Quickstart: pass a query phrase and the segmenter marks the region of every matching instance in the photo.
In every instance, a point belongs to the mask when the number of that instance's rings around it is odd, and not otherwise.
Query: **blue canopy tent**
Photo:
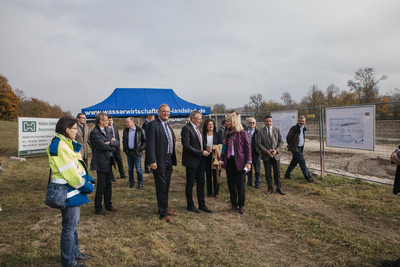
[[[210,108],[208,107],[200,106],[186,101],[177,96],[172,89],[160,89],[138,88],[116,88],[108,98],[97,104],[86,108],[82,108],[82,112],[89,118],[94,118],[97,113],[104,112],[114,117],[126,117],[145,116],[149,114],[157,114],[158,108],[161,104],[165,103],[169,105],[171,109],[171,116],[188,116],[192,110],[197,110],[203,114],[210,114]]]

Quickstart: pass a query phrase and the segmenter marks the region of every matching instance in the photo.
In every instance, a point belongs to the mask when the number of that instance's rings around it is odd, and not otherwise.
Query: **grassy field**
[[[215,212],[195,214],[186,211],[184,168],[179,164],[174,170],[170,191],[170,210],[178,212],[170,225],[158,219],[153,178],[146,174],[144,178],[145,186],[143,191],[129,188],[127,179],[119,179],[113,186],[113,205],[118,209],[117,213],[104,216],[95,215],[93,203],[94,193],[90,195],[91,202],[81,208],[81,218],[78,230],[81,250],[94,256],[86,266],[376,266],[384,259],[394,259],[400,256],[400,201],[398,196],[394,196],[390,187],[330,175],[319,178],[312,184],[307,183],[301,176],[300,170],[296,169],[292,180],[283,180],[283,189],[288,195],[282,196],[277,194],[267,195],[264,174],[261,189],[246,188],[246,215],[227,213],[230,207],[226,179],[222,177],[220,199],[206,198],[206,205]],[[11,122],[0,122],[0,136],[3,140],[0,149],[4,171],[0,175],[0,200],[3,210],[0,214],[0,266],[60,266],[59,242],[61,229],[60,211],[47,207],[44,203],[49,166],[46,157],[28,158],[26,162],[7,160],[9,156],[16,154],[17,125]]]

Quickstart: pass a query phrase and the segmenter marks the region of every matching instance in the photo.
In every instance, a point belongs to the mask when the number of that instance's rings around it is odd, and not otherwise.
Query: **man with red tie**
[[[173,170],[172,166],[176,165],[175,144],[175,136],[173,131],[168,122],[170,114],[170,107],[166,104],[161,104],[158,110],[158,118],[150,122],[145,133],[147,142],[146,145],[146,152],[149,161],[149,165],[153,172],[155,183],[158,208],[160,219],[169,223],[173,220],[169,217],[177,214],[168,210],[168,197],[171,175]]]
[[[205,147],[199,127],[203,118],[199,111],[193,110],[190,115],[190,121],[182,128],[181,135],[181,141],[183,146],[182,159],[182,165],[186,167],[186,186],[185,190],[187,202],[187,210],[196,213],[200,212],[194,205],[193,198],[193,194],[192,192],[195,181],[197,185],[197,194],[199,209],[209,213],[213,212],[205,206],[204,191],[205,180],[204,176],[205,170],[205,164],[203,156],[207,156],[210,154]]]

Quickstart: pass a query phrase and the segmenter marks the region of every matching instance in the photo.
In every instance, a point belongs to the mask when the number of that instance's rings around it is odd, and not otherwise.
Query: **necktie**
[[[172,140],[168,129],[167,123],[163,124],[165,125],[165,127],[168,139],[168,154],[172,154],[173,150]]]
[[[248,136],[250,141],[250,145],[252,146],[252,137],[253,133],[250,129],[248,132]]]
[[[198,128],[196,126],[195,129],[197,133],[200,144],[201,150],[203,150],[203,146],[200,132]]]
[[[113,136],[115,139],[115,134],[113,126],[110,126],[111,130],[112,129]]]
[[[267,129],[267,134],[269,143],[271,144],[271,130],[268,126],[266,129]]]

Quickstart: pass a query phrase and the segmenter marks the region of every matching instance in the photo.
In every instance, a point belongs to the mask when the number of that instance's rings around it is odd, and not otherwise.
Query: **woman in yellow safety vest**
[[[77,264],[77,261],[90,259],[92,256],[88,254],[82,254],[79,247],[77,231],[80,215],[80,206],[89,202],[87,194],[91,193],[94,189],[94,179],[88,174],[86,166],[79,153],[81,145],[74,140],[77,132],[77,124],[75,119],[71,117],[61,117],[56,125],[56,135],[47,149],[47,153],[49,157],[49,161],[52,172],[51,183],[68,184],[68,190],[66,207],[61,210],[62,216],[62,229],[60,246],[61,248],[62,266],[85,266]]]

